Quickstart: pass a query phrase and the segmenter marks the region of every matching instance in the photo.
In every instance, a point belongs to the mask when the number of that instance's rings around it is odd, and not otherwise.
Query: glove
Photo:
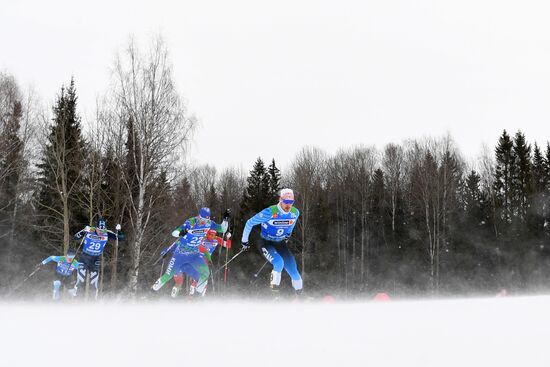
[[[175,237],[182,237],[186,235],[188,231],[186,230],[188,229],[185,229],[181,231],[177,230],[175,230],[172,232],[172,236]]]
[[[115,228],[116,228],[117,231],[120,231],[121,229],[121,225],[119,224],[117,224]]]
[[[90,226],[86,226],[84,229],[84,231],[89,232],[91,231],[91,227]]]
[[[231,233],[229,232],[228,231],[225,235],[225,239],[228,240],[231,238]]]
[[[246,251],[250,248],[250,244],[247,242],[243,242],[241,243],[242,249],[242,251]]]
[[[223,220],[227,220],[230,219],[231,214],[231,210],[230,209],[226,209],[222,216]]]

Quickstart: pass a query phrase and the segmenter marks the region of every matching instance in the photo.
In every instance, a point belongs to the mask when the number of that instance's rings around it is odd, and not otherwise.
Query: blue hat
[[[204,207],[199,210],[199,216],[204,219],[210,219],[211,213],[210,209],[208,207]]]

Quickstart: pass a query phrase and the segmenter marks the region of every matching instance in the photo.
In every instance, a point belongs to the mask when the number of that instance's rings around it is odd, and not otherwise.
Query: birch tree
[[[189,116],[175,84],[166,46],[161,38],[157,37],[151,43],[146,53],[142,53],[132,39],[127,46],[117,57],[114,68],[114,93],[118,114],[118,123],[126,125],[127,155],[119,159],[126,161],[126,169],[122,170],[122,177],[128,192],[129,221],[130,227],[131,268],[129,274],[128,288],[132,296],[136,294],[139,278],[142,249],[146,244],[146,237],[153,207],[160,194],[150,189],[156,177],[163,171],[171,171],[178,160],[185,153],[185,146],[195,125],[195,119]]]

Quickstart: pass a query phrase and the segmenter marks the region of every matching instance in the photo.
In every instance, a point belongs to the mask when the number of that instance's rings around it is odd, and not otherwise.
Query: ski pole
[[[18,289],[29,279],[41,269],[42,262],[40,262],[40,263],[36,265],[35,269],[21,282],[15,287],[10,291],[8,295],[10,295],[15,291]]]
[[[266,260],[259,270],[254,274],[254,277],[257,278],[263,269],[268,263],[270,261]]]
[[[173,244],[169,246],[165,253],[161,256],[152,264],[153,266],[157,264],[158,262],[162,260],[164,263],[164,260],[166,256],[171,250],[172,247],[178,243],[179,239],[173,243]]]
[[[243,249],[242,249],[228,261],[212,273],[212,276],[216,274],[223,269],[230,263],[240,255],[247,250]],[[207,281],[209,279],[207,278],[197,285],[197,288]]]
[[[162,277],[163,274],[165,261],[163,257],[160,269],[160,275],[158,276]]]

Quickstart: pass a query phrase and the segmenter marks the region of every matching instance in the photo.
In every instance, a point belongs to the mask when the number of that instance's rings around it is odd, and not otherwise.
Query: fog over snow
[[[96,366],[400,366],[550,366],[548,343],[550,339],[550,296],[530,297],[433,301],[406,301],[346,303],[222,302],[205,299],[201,302],[177,302],[73,304],[7,303],[0,305],[2,355],[0,361],[3,366],[57,366],[61,365]]]

